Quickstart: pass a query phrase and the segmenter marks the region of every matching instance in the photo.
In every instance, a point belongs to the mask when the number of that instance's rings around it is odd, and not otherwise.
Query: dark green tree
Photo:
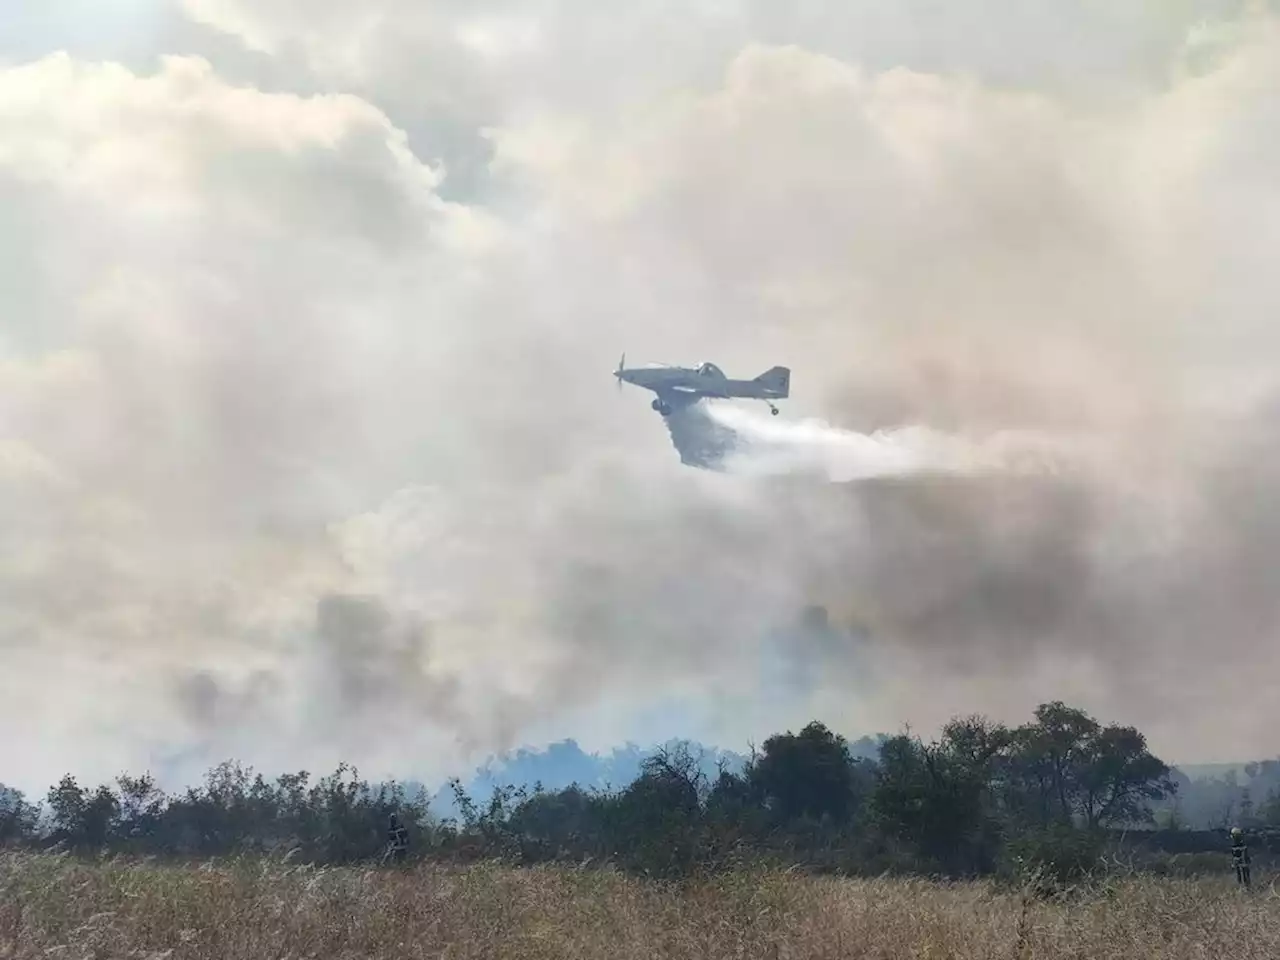
[[[119,838],[134,847],[145,847],[154,843],[160,828],[167,799],[150,774],[134,777],[125,774],[117,778],[118,796],[118,813],[115,832]]]
[[[1080,709],[1069,707],[1059,700],[1040,705],[1035,712],[1035,722],[1022,729],[1021,745],[1026,752],[1024,758],[1030,767],[1043,773],[1048,793],[1045,806],[1046,821],[1056,820],[1070,824],[1079,807],[1081,794],[1084,788],[1080,778],[1092,750],[1092,744],[1101,731],[1099,723]]]
[[[1280,790],[1273,789],[1259,809],[1259,818],[1263,826],[1271,828],[1280,828]]]
[[[930,743],[903,734],[884,742],[871,807],[876,824],[889,836],[907,843],[922,859],[951,874],[981,873],[995,868],[1000,832],[992,786],[1011,739],[1007,729],[978,717],[954,720],[945,727],[941,739]]]
[[[605,854],[603,808],[608,801],[598,793],[573,785],[558,791],[549,792],[536,785],[531,794],[512,811],[510,818],[511,831],[522,839],[522,858],[528,861],[599,858]]]
[[[708,789],[700,764],[684,745],[671,749],[664,749],[643,762],[640,775],[607,806],[605,816],[609,851],[629,867],[650,875],[670,878],[685,874],[701,860],[701,802]]]
[[[1177,792],[1170,768],[1149,751],[1144,735],[1131,726],[1103,725],[1081,710],[1056,701],[1039,706],[1035,721],[1012,732],[1012,750],[1000,792],[1013,821],[1044,828],[1051,824],[1080,825],[1090,829],[1128,823],[1152,822],[1152,804]]]
[[[1079,812],[1087,828],[1153,822],[1151,804],[1176,792],[1169,766],[1149,752],[1144,735],[1134,728],[1111,725],[1101,729],[1086,743],[1075,778],[1079,793]]]
[[[102,785],[92,792],[84,790],[71,775],[67,775],[48,793],[47,800],[52,818],[52,839],[74,849],[101,849],[105,847],[115,828],[119,811],[119,799],[108,786]]]
[[[854,761],[844,737],[832,732],[820,722],[813,721],[796,734],[789,732],[772,736],[765,741],[761,753],[749,766],[746,780],[747,792],[762,799],[775,822],[785,823],[801,819],[826,820],[836,824],[847,824],[857,813],[870,787],[871,775],[864,761]]]
[[[25,795],[20,791],[0,783],[0,847],[28,842],[34,838],[37,826],[38,808],[26,800]]]

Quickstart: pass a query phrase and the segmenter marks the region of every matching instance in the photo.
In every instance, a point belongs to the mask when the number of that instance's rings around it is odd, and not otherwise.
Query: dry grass
[[[1280,898],[1264,883],[1245,895],[1226,881],[1131,880],[1067,904],[1037,903],[982,883],[946,886],[917,881],[815,879],[783,874],[742,874],[680,890],[594,870],[424,866],[405,871],[319,870],[262,862],[184,867],[122,863],[83,864],[55,856],[0,854],[0,958],[266,958],[445,957],[580,958],[903,958],[1086,958],[1090,960],[1225,957],[1241,960],[1280,958]]]

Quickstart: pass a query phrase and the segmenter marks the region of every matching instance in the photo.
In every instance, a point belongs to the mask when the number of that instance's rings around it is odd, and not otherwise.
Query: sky
[[[182,781],[231,756],[265,770],[330,769],[345,759],[371,775],[442,779],[498,752],[572,737],[587,750],[687,736],[735,750],[816,717],[852,737],[905,727],[928,733],[957,713],[1021,723],[1038,703],[1059,698],[1145,731],[1158,754],[1179,763],[1276,755],[1280,706],[1257,682],[1280,669],[1280,599],[1270,579],[1280,548],[1270,497],[1280,473],[1273,254],[1280,239],[1280,6],[1240,0],[848,2],[517,0],[122,0],[0,3],[0,335],[0,724],[0,781],[39,791],[69,770],[87,782],[150,768]],[[632,363],[712,360],[735,377],[790,366],[793,392],[778,417],[745,402],[710,414],[748,440],[731,471],[684,464],[646,395],[611,378],[623,350]],[[810,607],[825,607],[834,629],[814,628]]]

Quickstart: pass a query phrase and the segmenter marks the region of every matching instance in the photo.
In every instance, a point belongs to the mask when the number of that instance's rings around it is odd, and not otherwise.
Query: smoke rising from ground
[[[572,735],[589,748],[685,734],[730,747],[817,715],[853,735],[980,709],[1012,718],[1057,695],[1144,729],[1170,760],[1273,754],[1276,708],[1258,695],[1230,708],[1241,677],[1274,674],[1280,608],[1270,578],[1280,547],[1271,501],[1279,471],[1273,253],[1280,233],[1280,35],[1273,10],[1221,0],[1166,7],[1052,3],[884,4],[862,0],[825,11],[758,3],[605,5],[525,3],[321,3],[140,2],[124,63],[43,22],[43,48],[0,46],[0,723],[29,732],[0,747],[0,777],[38,790],[71,768],[87,779],[150,766],[183,778],[228,755],[276,769],[357,761],[364,772],[440,776],[490,751]],[[635,391],[617,393],[610,375],[619,353],[671,362],[710,359],[735,376],[787,364],[794,394],[778,419],[729,403],[704,423],[659,420]],[[736,430],[755,450],[733,470],[691,470],[689,461],[723,454]],[[830,630],[805,618],[815,604],[828,609]]]

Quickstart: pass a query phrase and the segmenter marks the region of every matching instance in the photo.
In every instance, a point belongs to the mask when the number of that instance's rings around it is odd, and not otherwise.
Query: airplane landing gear
[[[770,408],[772,416],[776,416],[780,413],[777,407],[770,403],[769,404],[768,404]]]
[[[670,406],[659,400],[656,399],[651,402],[652,409],[658,412],[665,417],[671,413],[672,411]]]

